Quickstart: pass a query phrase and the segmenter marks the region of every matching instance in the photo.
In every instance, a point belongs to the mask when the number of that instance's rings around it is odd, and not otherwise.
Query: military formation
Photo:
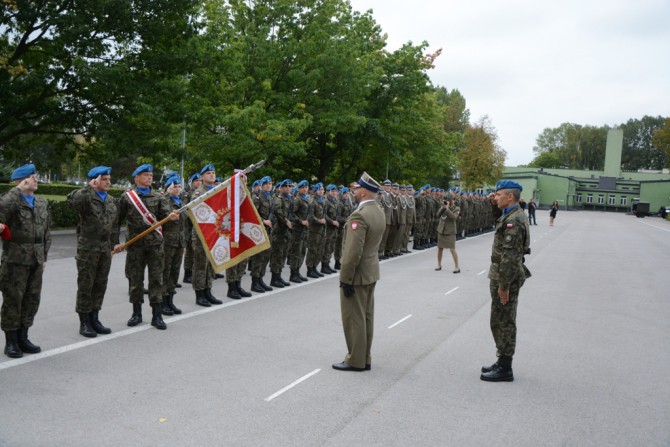
[[[133,185],[117,199],[108,194],[112,179],[111,167],[99,166],[89,170],[87,186],[68,194],[67,203],[80,216],[77,231],[77,292],[75,310],[79,317],[79,333],[89,338],[112,333],[100,320],[113,254],[126,249],[125,273],[132,312],[127,325],[133,327],[143,322],[143,303],[147,294],[151,310],[151,325],[162,330],[168,328],[162,316],[181,313],[174,300],[183,263],[183,282],[192,284],[196,304],[205,307],[223,304],[212,292],[213,281],[223,277],[228,285],[227,298],[240,299],[338,272],[342,267],[342,250],[345,225],[359,203],[348,186],[286,179],[276,182],[266,175],[251,184],[251,197],[271,241],[271,248],[255,255],[220,274],[215,272],[199,239],[198,230],[183,211],[186,204],[220,184],[214,165],[208,164],[189,178],[187,186],[175,173],[163,182],[161,190],[154,189],[153,166],[144,163],[132,173]],[[40,352],[40,348],[28,340],[28,332],[39,306],[42,274],[50,245],[50,217],[46,201],[36,196],[37,180],[34,164],[17,168],[11,176],[16,187],[0,197],[0,234],[4,241],[0,274],[0,287],[3,293],[2,328],[6,335],[5,354],[14,358],[30,353]],[[426,185],[418,189],[385,180],[376,194],[376,204],[383,212],[385,224],[377,255],[382,260],[436,245],[439,211],[444,200],[454,200],[461,210],[457,237],[462,238],[492,229],[500,213],[488,197],[454,188],[447,190]],[[126,241],[133,241],[132,245],[120,244],[121,227],[127,227]],[[250,292],[243,288],[242,282],[247,272],[251,278]],[[160,220],[163,224],[143,235]],[[269,269],[271,277],[269,284],[264,281]],[[286,278],[281,275],[287,265],[289,273]],[[145,288],[145,271],[149,272]]]

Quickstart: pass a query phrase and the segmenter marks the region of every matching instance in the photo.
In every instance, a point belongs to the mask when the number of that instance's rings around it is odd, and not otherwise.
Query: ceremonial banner
[[[189,203],[186,207],[190,218],[211,264],[216,272],[220,272],[237,264],[251,256],[270,248],[270,242],[261,219],[251,199],[241,173],[237,173],[217,187],[218,192],[201,201],[195,200],[193,204]]]

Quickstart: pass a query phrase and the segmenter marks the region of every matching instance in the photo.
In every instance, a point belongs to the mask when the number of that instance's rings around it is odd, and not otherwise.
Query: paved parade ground
[[[0,355],[0,446],[557,446],[670,446],[670,282],[670,221],[599,212],[559,212],[555,227],[548,226],[548,212],[539,210],[538,226],[532,226],[532,253],[526,262],[533,275],[521,290],[517,323],[519,331],[512,384],[480,382],[478,369],[495,361],[495,349],[488,325],[490,302],[487,277],[493,233],[457,242],[462,274],[452,274],[451,256],[446,252],[441,273],[435,271],[435,248],[384,261],[376,291],[376,314],[372,364],[370,372],[337,372],[330,365],[344,360],[345,344],[340,321],[338,279],[335,275],[237,301],[225,299],[226,280],[215,280],[213,294],[224,300],[224,306],[196,307],[191,286],[186,283],[174,298],[184,315],[164,318],[169,328],[163,332],[150,327],[150,307],[144,303],[144,323],[132,329],[125,325],[131,313],[124,270],[125,254],[115,255],[101,321],[114,332],[91,340],[78,335],[79,321],[75,312],[76,274],[72,234],[57,234],[45,273],[41,307],[29,336],[44,352],[14,360]],[[248,289],[251,277],[245,275],[243,285]]]

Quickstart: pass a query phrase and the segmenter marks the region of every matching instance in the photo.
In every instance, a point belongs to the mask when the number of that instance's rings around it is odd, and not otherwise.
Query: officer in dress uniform
[[[79,215],[79,223],[77,229],[77,254],[76,258],[78,275],[77,284],[76,312],[79,314],[80,326],[79,332],[82,336],[92,338],[100,334],[110,334],[111,330],[103,325],[99,320],[99,316],[107,286],[114,244],[118,241],[118,211],[117,200],[108,193],[111,183],[111,167],[99,166],[88,171],[89,184],[84,188],[71,192],[67,197],[67,203]]]
[[[179,219],[175,221],[170,221],[163,225],[164,247],[163,294],[162,311],[163,315],[169,315],[180,314],[183,312],[174,305],[174,297],[176,290],[185,244],[185,224],[188,219],[185,213],[181,213]],[[165,196],[172,210],[178,210],[182,208],[181,179],[177,174],[167,179],[165,186]]]
[[[390,180],[386,179],[383,183],[383,190],[379,191],[378,199],[385,214],[386,222],[386,226],[379,249],[379,255],[380,259],[387,259],[388,257],[385,252],[387,243],[393,222],[393,213],[394,205],[393,198],[391,194],[391,186],[392,184]]]
[[[514,181],[504,180],[497,183],[495,196],[498,208],[502,210],[502,215],[497,222],[493,243],[490,269],[488,277],[490,281],[491,308],[490,325],[496,348],[497,361],[490,366],[484,366],[481,370],[481,380],[494,382],[505,381],[513,381],[512,361],[516,343],[516,317],[519,292],[525,281],[531,274],[524,264],[524,255],[530,253],[530,232],[527,217],[518,204],[523,186]]]
[[[4,352],[10,358],[20,358],[25,353],[39,353],[42,349],[28,340],[28,330],[32,325],[40,303],[42,284],[42,277],[51,243],[50,230],[50,217],[47,201],[34,195],[38,188],[36,169],[33,164],[26,164],[14,170],[10,177],[16,186],[0,197],[0,235],[3,240],[2,262],[0,268],[0,288],[3,298],[0,314],[0,326],[5,333],[6,341]]]
[[[336,371],[363,371],[371,369],[371,348],[374,325],[374,290],[380,275],[378,251],[386,226],[386,219],[384,213],[375,200],[381,186],[364,171],[353,191],[360,204],[349,217],[345,225],[343,245],[342,262],[340,273],[340,299],[342,320],[347,348],[347,353],[343,362],[331,365]]]
[[[133,313],[127,324],[132,327],[142,322],[142,305],[144,301],[144,271],[148,266],[149,288],[149,299],[152,310],[152,316],[151,325],[164,331],[167,327],[162,318],[161,308],[163,287],[163,264],[164,258],[162,230],[160,227],[128,247],[126,260],[125,271],[130,286],[129,299],[133,306]],[[153,190],[151,186],[153,179],[153,166],[149,164],[142,164],[133,173],[135,186],[124,193],[119,202],[119,215],[118,226],[127,220],[127,236],[128,240],[138,235],[154,224],[170,215],[170,220],[179,220],[179,212],[171,211],[170,206],[164,197]],[[113,251],[118,252],[121,248],[117,245]]]

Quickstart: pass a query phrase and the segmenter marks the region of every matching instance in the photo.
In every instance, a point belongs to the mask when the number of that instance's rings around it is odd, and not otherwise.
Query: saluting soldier
[[[293,186],[293,180],[286,179],[278,184],[279,191],[278,195],[274,198],[274,213],[275,221],[272,228],[271,239],[271,253],[270,268],[272,275],[270,286],[282,288],[290,285],[290,282],[284,281],[281,275],[283,268],[286,263],[293,224],[290,219],[292,199],[290,193]]]
[[[273,182],[270,176],[265,176],[260,181],[261,190],[259,195],[253,199],[256,208],[268,234],[271,234],[273,225],[274,203],[271,194],[273,187]],[[264,282],[264,277],[271,255],[271,249],[267,249],[257,254],[253,257],[252,269],[252,282],[251,291],[259,293],[263,293],[274,290]]]
[[[163,264],[164,258],[162,228],[158,227],[152,232],[128,247],[126,260],[125,271],[130,287],[130,301],[133,306],[133,314],[126,324],[132,327],[142,322],[142,311],[144,283],[144,271],[148,266],[149,288],[149,301],[152,308],[152,316],[151,325],[164,331],[167,327],[162,318],[161,307],[163,287]],[[127,220],[127,236],[128,240],[138,235],[154,224],[170,215],[172,220],[179,220],[179,213],[171,210],[169,205],[165,198],[152,189],[153,173],[153,166],[149,164],[143,164],[132,173],[135,186],[124,193],[119,202],[119,215],[118,226]],[[117,245],[115,252],[120,249]]]
[[[343,328],[347,347],[347,353],[343,362],[331,365],[335,369],[341,371],[363,371],[371,369],[371,350],[374,328],[374,292],[376,283],[380,277],[378,250],[386,227],[386,219],[384,213],[375,200],[381,186],[364,171],[354,189],[354,193],[359,201],[359,205],[352,213],[346,223],[343,244],[342,266],[340,272],[340,299]]]
[[[337,232],[340,225],[338,218],[339,204],[338,199],[339,191],[335,184],[329,184],[326,189],[327,198],[324,201],[324,217],[326,221],[326,225],[324,239],[323,243],[324,247],[323,254],[321,260],[321,273],[327,274],[336,273],[336,271],[330,267],[330,259],[332,258],[337,238]]]
[[[307,246],[306,264],[307,268],[307,276],[313,278],[323,277],[324,275],[317,270],[318,265],[323,255],[325,230],[326,220],[324,216],[324,185],[320,182],[313,186],[314,196],[307,219],[309,223]]]
[[[186,240],[185,231],[186,221],[190,221],[185,213],[180,213],[180,218],[174,221],[170,221],[163,225],[164,247],[163,292],[162,313],[169,316],[182,313],[182,311],[174,305],[174,297],[178,280]],[[181,178],[176,175],[169,178],[165,184],[165,195],[172,211],[180,210],[183,206],[182,201]]]
[[[192,283],[193,248],[192,239],[191,234],[192,236],[193,226],[191,220],[186,217],[184,227],[184,237],[185,241],[184,256],[184,274],[183,283]],[[184,195],[184,203],[188,203],[192,200],[194,192],[200,187],[202,183],[200,173],[195,173],[189,178],[190,188]]]
[[[215,275],[214,270],[208,258],[204,248],[198,236],[199,228],[194,225],[191,235],[193,250],[192,284],[196,297],[196,304],[205,307],[210,307],[212,304],[217,305],[222,304],[222,301],[216,298],[211,292],[212,285]],[[195,199],[211,190],[215,187],[216,179],[216,173],[214,165],[210,163],[206,165],[201,169],[200,174],[202,184],[192,195],[191,200]]]
[[[28,340],[28,330],[32,326],[40,304],[43,271],[46,265],[48,252],[51,244],[50,229],[50,215],[47,201],[35,195],[38,186],[36,170],[34,164],[26,164],[14,170],[10,177],[16,186],[0,197],[0,215],[2,219],[0,226],[0,234],[3,240],[2,262],[0,268],[0,288],[4,297],[0,314],[0,326],[5,333],[6,341],[4,352],[10,358],[20,358],[25,353],[39,353],[42,349]]]
[[[79,221],[77,232],[77,253],[76,260],[78,273],[76,307],[80,322],[79,332],[82,336],[92,338],[100,334],[111,334],[111,329],[104,326],[99,320],[99,311],[101,310],[108,282],[108,277],[111,266],[112,251],[119,239],[118,228],[118,216],[119,212],[116,199],[108,194],[111,184],[111,167],[99,166],[88,171],[89,184],[84,188],[71,192],[67,197],[67,204],[78,213]]]
[[[303,179],[297,185],[297,194],[292,203],[292,207],[289,214],[289,220],[292,222],[293,228],[288,260],[291,272],[289,282],[300,283],[309,280],[300,274],[300,270],[305,258],[305,253],[303,248],[306,244],[306,235],[308,231],[309,225],[308,217],[312,203],[310,196],[308,195],[309,183]]]
[[[339,271],[341,267],[342,243],[344,232],[344,226],[353,209],[353,205],[350,196],[350,190],[346,187],[342,187],[340,190],[340,196],[338,212],[338,218],[339,226],[337,232],[337,236],[334,251],[334,258],[335,260],[334,269]]]
[[[527,217],[518,205],[522,186],[514,181],[504,180],[497,183],[495,196],[498,208],[502,211],[502,216],[498,219],[492,247],[491,266],[489,271],[491,306],[490,326],[496,346],[497,361],[490,366],[482,366],[480,380],[497,382],[502,381],[513,381],[512,361],[516,343],[516,318],[519,292],[525,281],[531,274],[524,264],[524,255],[530,253],[530,232]]]

